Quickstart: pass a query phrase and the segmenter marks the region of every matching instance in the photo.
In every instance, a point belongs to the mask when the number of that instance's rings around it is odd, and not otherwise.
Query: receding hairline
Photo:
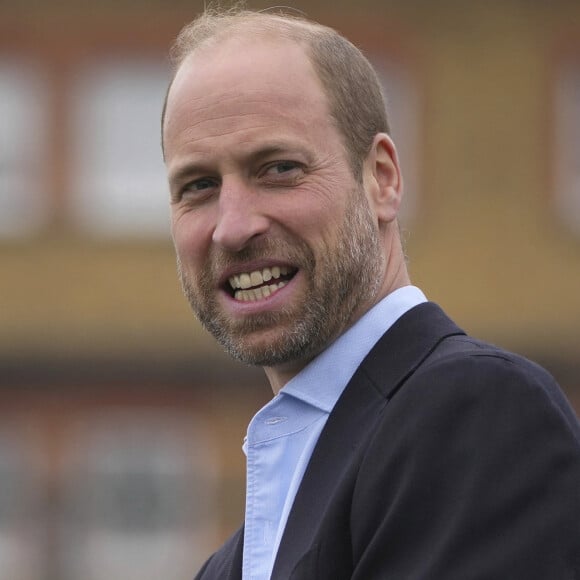
[[[301,16],[280,11],[276,13],[268,12],[255,12],[247,10],[239,10],[228,12],[216,12],[209,10],[190,25],[183,28],[172,47],[169,55],[174,75],[186,58],[199,50],[209,48],[223,39],[231,38],[235,35],[241,37],[254,34],[263,38],[270,38],[275,41],[282,37],[303,45],[308,54],[309,41],[317,34],[338,34],[333,29],[324,25],[308,20]]]
[[[321,34],[338,34],[332,28],[306,19],[302,16],[279,11],[275,13],[262,11],[258,12],[234,9],[225,12],[208,9],[199,18],[183,28],[176,39],[169,53],[169,60],[172,70],[172,75],[167,90],[161,118],[163,128],[169,94],[180,68],[189,57],[205,50],[211,51],[220,41],[246,38],[251,39],[253,34],[263,40],[279,41],[280,38],[296,44],[302,48],[306,57],[314,67],[317,77],[319,77],[312,54],[312,44],[315,37]]]
[[[248,40],[252,42],[256,41],[271,42],[279,44],[280,41],[290,43],[301,49],[306,60],[311,66],[318,83],[330,109],[327,92],[317,70],[311,54],[308,33],[315,33],[317,28],[332,31],[328,27],[293,17],[292,26],[299,27],[303,25],[304,36],[289,33],[280,35],[280,29],[273,25],[267,26],[262,26],[263,22],[257,20],[236,22],[218,31],[215,35],[209,36],[188,49],[181,50],[178,54],[174,54],[177,42],[170,52],[170,59],[173,73],[167,89],[161,116],[162,144],[163,146],[163,134],[170,93],[180,70],[185,66],[189,58],[195,58],[206,51],[210,56],[215,48],[219,48],[220,41],[228,42]],[[277,22],[286,23],[286,19],[276,18]],[[263,16],[271,17],[276,15],[267,14]],[[251,12],[247,14],[255,14]]]
[[[182,29],[170,50],[169,59],[172,70],[172,76],[167,89],[161,116],[161,142],[164,155],[163,136],[169,96],[178,72],[189,57],[205,51],[210,52],[221,40],[247,39],[258,38],[266,41],[270,40],[279,42],[281,38],[302,48],[305,56],[313,67],[316,76],[320,82],[323,93],[328,101],[328,96],[312,57],[312,44],[316,36],[323,34],[334,35],[338,34],[334,29],[296,14],[289,14],[280,9],[276,12],[253,11],[233,9],[225,12],[208,9],[197,19]],[[204,20],[207,24],[199,26]]]

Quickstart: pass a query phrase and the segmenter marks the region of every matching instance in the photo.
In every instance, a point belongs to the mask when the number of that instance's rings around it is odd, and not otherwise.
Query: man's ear
[[[403,189],[402,177],[395,145],[389,136],[384,133],[380,133],[375,136],[370,150],[363,165],[363,183],[371,206],[374,210],[379,222],[389,223],[397,217],[401,201]]]

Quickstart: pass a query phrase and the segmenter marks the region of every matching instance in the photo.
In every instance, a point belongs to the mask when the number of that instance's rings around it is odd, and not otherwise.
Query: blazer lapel
[[[206,563],[203,568],[199,571],[194,580],[241,580],[242,576],[243,545],[244,529],[242,525],[226,542]]]
[[[424,303],[410,310],[387,331],[367,356],[350,381],[330,415],[312,455],[289,516],[278,552],[271,578],[275,580],[288,580],[297,562],[311,547],[317,528],[316,523],[320,521],[338,486],[357,470],[361,447],[374,431],[374,427],[385,406],[407,379],[445,337],[463,333],[434,303]]]

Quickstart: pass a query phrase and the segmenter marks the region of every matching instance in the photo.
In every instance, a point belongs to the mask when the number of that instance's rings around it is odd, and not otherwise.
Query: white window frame
[[[580,237],[580,51],[576,59],[566,58],[560,63],[554,85],[554,150],[554,175],[553,198],[554,208],[560,222],[573,234]]]
[[[70,207],[73,223],[84,234],[95,238],[169,239],[169,200],[168,187],[162,158],[160,120],[163,101],[169,80],[169,67],[163,57],[132,56],[95,59],[79,67],[71,89],[72,101],[71,138],[71,176]]]
[[[0,240],[25,238],[34,235],[44,227],[50,218],[50,193],[47,189],[47,159],[49,136],[49,86],[46,75],[40,65],[24,58],[7,54],[0,56]]]

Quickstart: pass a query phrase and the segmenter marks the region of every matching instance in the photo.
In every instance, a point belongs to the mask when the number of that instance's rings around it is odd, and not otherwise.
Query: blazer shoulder
[[[404,382],[384,408],[358,469],[352,504],[354,554],[361,578],[373,577],[368,570],[388,569],[396,577],[469,578],[478,569],[478,578],[580,578],[580,429],[577,418],[552,377],[542,368],[524,358],[470,338],[457,336],[445,339]]]
[[[522,356],[468,336],[452,336],[444,340],[416,371],[409,384],[412,389],[414,383],[421,384],[427,381],[432,387],[425,393],[430,397],[439,397],[466,398],[483,403],[483,399],[491,399],[502,406],[512,406],[515,411],[521,405],[528,407],[536,406],[559,416],[580,445],[580,426],[576,415],[565,395],[552,375],[545,369],[536,363]]]

